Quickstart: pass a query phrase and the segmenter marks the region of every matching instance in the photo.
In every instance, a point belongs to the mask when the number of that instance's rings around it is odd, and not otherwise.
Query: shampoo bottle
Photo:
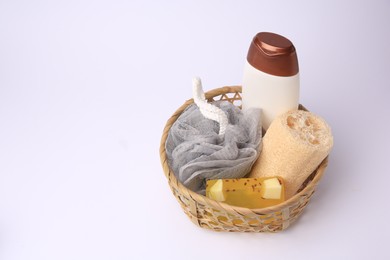
[[[248,52],[247,59],[244,69],[244,73],[242,85],[242,106],[244,110],[248,108],[254,107],[262,109],[262,126],[266,131],[275,117],[288,111],[298,108],[299,100],[299,71],[297,55],[295,48],[291,41],[280,35],[268,32],[261,32],[256,35],[252,41]]]

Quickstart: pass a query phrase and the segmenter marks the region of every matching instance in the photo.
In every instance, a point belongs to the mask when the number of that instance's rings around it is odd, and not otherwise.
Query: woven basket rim
[[[185,187],[176,177],[168,164],[165,148],[168,133],[172,125],[180,115],[189,105],[193,103],[193,99],[188,99],[183,105],[179,107],[167,121],[164,128],[160,144],[160,159],[165,175],[167,178],[170,186],[174,186],[191,197],[193,199],[198,202],[202,202],[207,203],[217,208],[221,208],[227,211],[235,211],[236,213],[248,215],[249,214],[253,214],[260,215],[278,211],[295,204],[298,203],[302,195],[306,194],[310,189],[314,189],[322,177],[328,162],[328,156],[324,159],[313,173],[316,172],[314,177],[303,189],[287,200],[279,204],[269,207],[252,209],[230,205],[225,203],[216,201],[195,192]],[[229,86],[213,89],[205,93],[206,99],[228,93],[242,92],[242,87],[238,85],[233,86]],[[301,104],[299,107],[305,109]]]

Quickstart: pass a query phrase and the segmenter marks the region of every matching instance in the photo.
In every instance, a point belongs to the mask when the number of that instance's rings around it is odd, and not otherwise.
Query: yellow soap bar
[[[262,178],[251,178],[229,179],[224,179],[208,180],[206,186],[206,196],[212,199],[226,203],[234,206],[238,206],[248,208],[262,208],[276,205],[284,201],[285,199],[284,183],[282,178],[278,177],[264,177]]]

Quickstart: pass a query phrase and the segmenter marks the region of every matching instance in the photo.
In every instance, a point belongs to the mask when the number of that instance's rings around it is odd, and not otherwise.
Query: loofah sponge
[[[286,190],[286,199],[292,197],[298,190],[307,178],[318,166],[321,162],[329,153],[333,145],[333,138],[330,127],[323,119],[310,112],[299,110],[292,110],[276,118],[271,124],[263,138],[263,144],[262,151],[258,159],[255,163],[248,177],[261,177],[280,176],[285,180]]]

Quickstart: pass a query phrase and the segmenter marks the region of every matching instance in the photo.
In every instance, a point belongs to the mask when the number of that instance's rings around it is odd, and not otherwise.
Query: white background
[[[0,0],[0,259],[317,259],[389,259],[390,219],[389,199],[390,120],[390,1],[382,1],[168,1],[34,1]],[[185,100],[191,98],[191,80],[196,74],[202,78],[205,90],[241,83],[243,65],[251,39],[258,31],[272,31],[288,37],[297,48],[301,77],[301,103],[326,119],[333,129],[335,144],[326,173],[304,214],[286,231],[275,234],[218,233],[198,228],[189,221],[172,195],[160,165],[159,144],[164,123]]]

